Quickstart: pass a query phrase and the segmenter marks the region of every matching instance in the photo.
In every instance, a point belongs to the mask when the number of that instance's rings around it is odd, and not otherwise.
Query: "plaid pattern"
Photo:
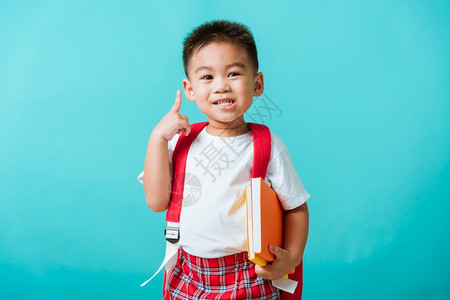
[[[183,299],[187,300],[206,299],[280,299],[280,293],[278,289],[273,286],[271,282],[263,279],[255,274],[254,267],[254,263],[248,260],[246,251],[236,254],[218,258],[208,259],[198,257],[191,255],[180,249],[177,262],[173,269],[171,274],[167,277],[166,288],[164,295],[164,299]]]

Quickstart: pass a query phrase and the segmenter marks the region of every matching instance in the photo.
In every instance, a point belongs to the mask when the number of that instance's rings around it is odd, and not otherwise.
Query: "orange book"
[[[261,178],[251,178],[251,185],[247,187],[243,197],[246,199],[247,223],[248,256],[251,261],[261,266],[265,266],[268,262],[272,262],[275,257],[269,250],[269,243],[279,247],[283,247],[283,210],[275,191]]]

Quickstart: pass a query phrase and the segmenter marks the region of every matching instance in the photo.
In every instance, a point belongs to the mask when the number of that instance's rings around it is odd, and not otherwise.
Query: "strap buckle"
[[[177,243],[178,242],[180,238],[179,227],[171,226],[166,226],[165,229],[165,237],[167,241],[173,244]]]

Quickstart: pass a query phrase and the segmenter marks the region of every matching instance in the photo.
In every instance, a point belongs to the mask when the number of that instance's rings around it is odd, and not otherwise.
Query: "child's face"
[[[197,102],[199,109],[208,117],[211,127],[219,129],[227,129],[235,128],[244,123],[243,115],[251,106],[254,96],[258,96],[262,94],[264,87],[262,73],[256,74],[250,59],[246,51],[240,47],[227,43],[219,42],[214,42],[204,47],[192,56],[189,63],[188,72],[189,79],[183,79],[183,87],[187,98],[193,102]]]

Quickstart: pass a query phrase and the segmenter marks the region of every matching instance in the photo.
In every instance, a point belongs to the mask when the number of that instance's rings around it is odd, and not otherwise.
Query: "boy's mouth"
[[[214,105],[225,106],[231,105],[235,103],[236,102],[232,99],[228,98],[225,99],[217,100],[213,102]]]

